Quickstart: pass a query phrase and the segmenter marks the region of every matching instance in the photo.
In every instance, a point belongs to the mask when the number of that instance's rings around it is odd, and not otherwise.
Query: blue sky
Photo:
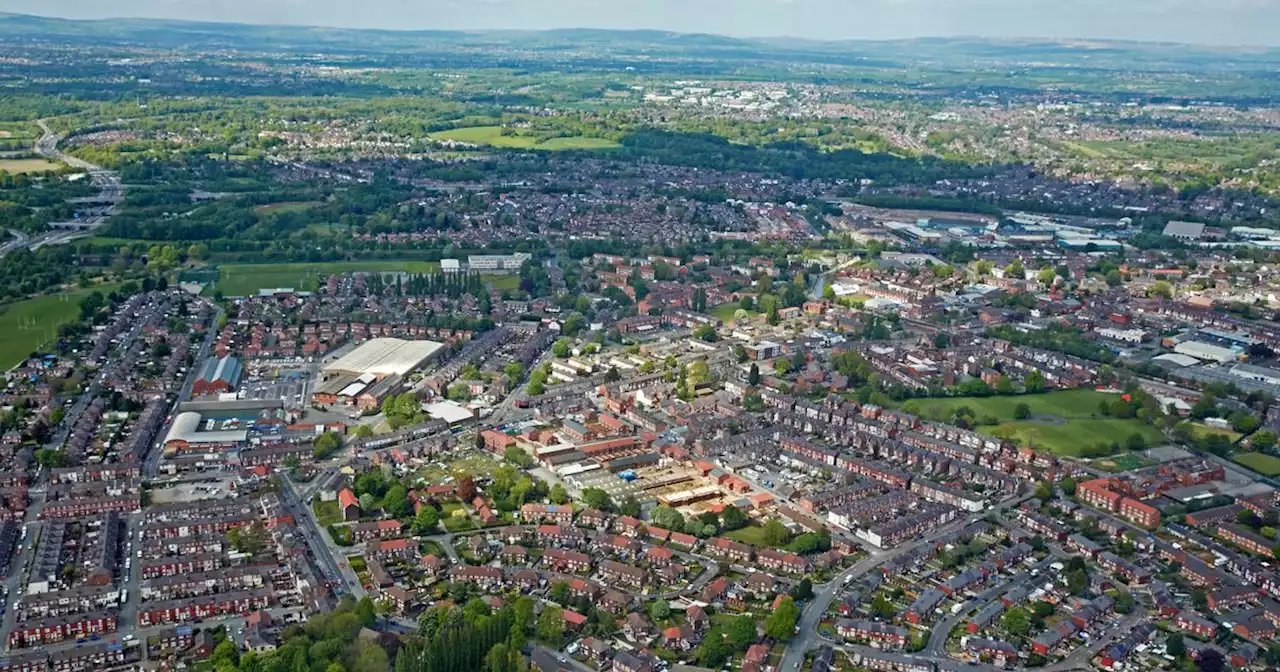
[[[37,0],[0,0],[0,11],[35,13],[73,18],[144,17],[260,23],[275,23],[365,28],[448,29],[593,27],[598,28],[650,28],[744,36],[787,36],[826,39],[862,38],[881,39],[927,36],[954,36],[1136,39],[1222,45],[1280,45],[1280,0]]]

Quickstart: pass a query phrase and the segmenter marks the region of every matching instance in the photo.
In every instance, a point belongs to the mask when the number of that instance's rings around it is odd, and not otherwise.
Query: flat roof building
[[[444,344],[438,342],[425,340],[411,341],[395,338],[373,338],[337,360],[324,366],[322,370],[326,379],[334,376],[372,374],[378,378],[393,375],[406,376],[418,369],[439,352]]]

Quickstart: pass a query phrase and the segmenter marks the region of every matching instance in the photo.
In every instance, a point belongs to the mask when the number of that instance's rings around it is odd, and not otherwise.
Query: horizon
[[[1141,7],[1117,7],[1108,0],[1078,0],[1069,8],[1033,0],[719,0],[652,0],[645,9],[630,5],[616,6],[596,0],[433,0],[416,4],[397,0],[367,0],[358,8],[333,0],[191,0],[182,4],[171,0],[120,0],[105,8],[95,0],[59,0],[59,7],[41,7],[38,14],[23,0],[0,0],[0,12],[56,19],[85,20],[168,20],[193,22],[407,32],[436,30],[464,32],[578,30],[656,31],[750,39],[786,39],[824,42],[947,39],[1131,42],[1181,44],[1209,47],[1280,48],[1280,35],[1269,28],[1280,23],[1280,4],[1243,0],[1219,0],[1213,8],[1195,0],[1154,0]]]

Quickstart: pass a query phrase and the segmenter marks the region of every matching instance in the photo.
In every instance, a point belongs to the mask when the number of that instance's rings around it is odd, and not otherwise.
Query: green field
[[[42,172],[59,170],[63,167],[62,164],[52,162],[42,159],[34,158],[32,159],[0,159],[0,171],[7,172],[13,174]]]
[[[585,150],[615,148],[621,146],[612,140],[582,136],[552,138],[541,142],[538,138],[524,135],[503,135],[501,126],[479,126],[477,127],[460,128],[431,134],[431,138],[438,140],[449,140],[502,148],[525,149],[536,149],[553,151],[560,150]]]
[[[1280,458],[1266,454],[1253,452],[1255,453],[1244,453],[1233,456],[1232,460],[1264,476],[1271,477],[1280,475]]]
[[[1216,428],[1197,423],[1192,423],[1191,427],[1194,438],[1198,441],[1213,435],[1220,435],[1225,436],[1233,443],[1241,438],[1241,434],[1232,430]]]
[[[252,295],[265,288],[291,287],[303,291],[315,291],[319,275],[360,271],[373,272],[395,272],[428,273],[439,272],[438,262],[414,261],[365,261],[357,262],[291,263],[271,264],[229,264],[220,266],[220,277],[215,287],[226,296],[245,296]]]
[[[1090,390],[1063,390],[1041,394],[1010,396],[935,398],[908,401],[904,406],[907,411],[935,421],[948,420],[957,408],[968,407],[979,417],[990,414],[1002,421],[1013,421],[1015,408],[1022,403],[1026,403],[1034,415],[1054,416],[1064,419],[1090,418],[1095,414],[1101,402],[1117,400],[1118,395]]]
[[[764,528],[756,525],[749,525],[739,529],[726,532],[722,535],[728,538],[737,541],[757,546],[769,546],[764,539]]]
[[[284,202],[261,205],[255,207],[254,212],[258,214],[266,214],[284,212],[302,212],[323,204],[318,201],[299,201],[297,202]]]
[[[1164,439],[1158,430],[1138,420],[1099,417],[1095,415],[1100,403],[1113,401],[1118,398],[1115,394],[1086,390],[1065,390],[1032,395],[922,399],[908,401],[904,406],[905,410],[935,421],[947,421],[958,407],[969,407],[979,419],[990,415],[1000,421],[1000,425],[979,427],[981,433],[1010,439],[1020,444],[1068,456],[1080,456],[1085,449],[1102,444],[1118,443],[1123,446],[1128,438],[1135,433],[1141,434],[1148,444],[1156,444]],[[1027,404],[1033,415],[1032,419],[1019,421],[1014,419],[1015,408],[1022,403]]]
[[[1007,422],[997,426],[986,426],[978,428],[981,433],[1010,439],[1021,445],[1046,450],[1058,455],[1079,456],[1088,448],[1103,444],[1117,443],[1124,447],[1127,438],[1136,433],[1141,434],[1148,445],[1156,445],[1165,438],[1156,428],[1134,419],[1106,419],[1069,420],[1054,424],[1035,421],[1025,421]]]
[[[733,302],[729,302],[712,307],[706,312],[727,324],[733,321],[735,313],[741,307],[739,303]],[[747,311],[748,315],[748,319],[758,316],[759,313],[752,311]]]
[[[80,289],[65,293],[38,297],[14,303],[0,309],[0,346],[0,367],[7,370],[21,363],[29,354],[56,338],[58,328],[79,318],[79,301],[96,289],[104,294],[116,289],[119,285],[102,285],[91,289]]]

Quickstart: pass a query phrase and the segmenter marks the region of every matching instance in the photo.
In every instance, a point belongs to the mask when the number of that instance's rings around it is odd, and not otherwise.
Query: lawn
[[[739,303],[735,302],[730,302],[711,307],[708,311],[709,314],[719,319],[726,324],[734,320],[735,313],[741,307]],[[760,314],[753,311],[747,311],[748,318],[754,318]]]
[[[584,150],[617,148],[619,144],[611,140],[581,136],[552,138],[542,143],[535,137],[520,135],[503,135],[501,126],[478,126],[433,133],[430,137],[437,140],[448,140],[504,148],[550,150]]]
[[[1052,416],[1065,419],[1089,418],[1095,414],[1101,402],[1111,402],[1118,398],[1115,394],[1086,390],[1064,390],[1040,394],[980,397],[955,397],[911,400],[903,406],[907,411],[934,420],[947,420],[958,407],[969,407],[979,417],[990,415],[1002,421],[1014,421],[1014,411],[1019,404],[1026,403],[1033,414]]]
[[[1198,441],[1213,435],[1221,435],[1226,437],[1233,443],[1241,438],[1241,434],[1231,430],[1211,427],[1197,423],[1191,423],[1192,436]]]
[[[760,546],[770,546],[765,542],[764,535],[764,528],[760,526],[750,525],[739,529],[727,532],[722,535],[728,538],[744,543]]]
[[[1053,423],[1034,421],[1006,422],[1000,425],[979,427],[979,432],[993,436],[999,436],[1013,440],[1021,445],[1047,450],[1057,455],[1070,456],[1081,456],[1086,448],[1104,444],[1117,443],[1124,447],[1127,438],[1136,433],[1141,434],[1149,446],[1163,441],[1163,435],[1155,428],[1135,419],[1106,419],[1070,420]]]
[[[312,508],[319,525],[326,527],[341,522],[341,514],[336,500],[330,501],[325,501],[321,500],[317,497],[313,502]]]
[[[62,164],[51,162],[43,159],[34,158],[30,159],[0,159],[0,171],[7,172],[12,174],[46,172],[47,171],[55,171],[62,168]]]
[[[101,285],[87,289],[78,289],[70,292],[41,296],[13,303],[0,309],[0,368],[7,370],[23,362],[28,355],[55,339],[59,327],[74,321],[79,317],[79,301],[95,290],[106,294],[116,289],[119,285]]]
[[[305,291],[314,291],[318,284],[318,275],[360,271],[371,272],[391,272],[434,273],[440,271],[438,262],[414,261],[365,261],[361,262],[285,263],[273,264],[227,264],[219,267],[220,275],[215,289],[221,290],[225,296],[245,296],[257,294],[259,290],[266,288],[289,287]]]
[[[1091,461],[1089,466],[1111,473],[1117,473],[1136,470],[1149,466],[1154,462],[1133,453],[1119,454],[1113,457],[1102,458]]]
[[[1232,457],[1234,461],[1264,476],[1273,477],[1280,475],[1280,458],[1262,453],[1253,452],[1239,454]]]

